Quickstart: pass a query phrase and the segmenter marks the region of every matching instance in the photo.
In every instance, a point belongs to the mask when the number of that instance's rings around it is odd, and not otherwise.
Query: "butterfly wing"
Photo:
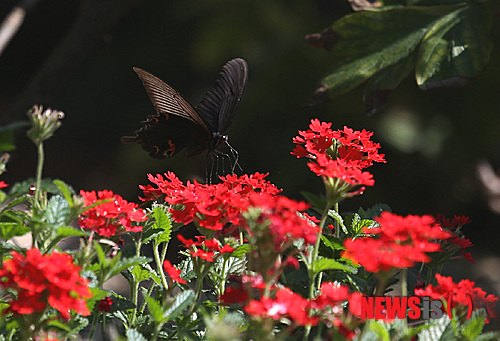
[[[212,138],[212,134],[205,122],[195,109],[183,96],[170,86],[155,76],[139,68],[133,67],[134,71],[138,74],[158,114],[148,116],[146,121],[140,123],[144,126],[135,132],[135,136],[125,136],[120,140],[125,143],[139,142],[141,145],[152,157],[161,159],[167,157],[171,157],[184,148],[188,148],[187,154],[191,156],[196,154],[209,147]]]
[[[204,97],[196,108],[197,111],[203,119],[210,130],[214,133],[224,133],[230,125],[243,94],[246,84],[248,76],[248,66],[244,59],[236,58],[225,64],[216,81],[213,87]]]
[[[207,126],[194,107],[178,92],[170,86],[155,76],[139,68],[135,67],[133,69],[137,74],[141,80],[155,108],[159,114],[165,113],[181,117],[189,120],[203,128],[208,132],[210,132]]]

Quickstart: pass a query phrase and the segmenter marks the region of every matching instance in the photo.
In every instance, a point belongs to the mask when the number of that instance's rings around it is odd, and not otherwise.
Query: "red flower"
[[[108,312],[111,310],[111,306],[113,303],[111,298],[109,297],[105,297],[99,302],[97,308],[98,306],[99,311],[104,312]]]
[[[462,226],[467,224],[470,222],[470,218],[466,216],[457,216],[455,215],[453,219],[448,219],[446,218],[442,215],[438,215],[437,214],[436,219],[440,223],[442,227],[449,230],[453,230],[461,228]]]
[[[450,238],[451,234],[441,229],[435,222],[433,217],[429,216],[414,216],[410,215],[405,217],[400,216],[387,212],[382,212],[381,216],[375,219],[380,225],[379,227],[370,229],[366,228],[362,231],[372,236],[353,239],[347,239],[344,243],[346,250],[342,257],[350,258],[364,267],[371,272],[387,271],[393,268],[398,268],[411,267],[417,262],[430,262],[430,257],[425,253],[440,251],[440,244],[435,241],[438,239],[445,239]]]
[[[183,279],[180,277],[181,271],[174,266],[167,260],[165,260],[163,264],[164,268],[167,273],[172,279],[174,281],[181,284],[187,284],[187,282]]]
[[[453,296],[452,303],[452,307],[448,307],[448,309],[455,308],[457,304],[467,309],[469,302],[469,296],[472,301],[472,308],[475,309],[485,308],[487,313],[486,323],[489,323],[489,319],[496,317],[494,306],[498,299],[499,298],[491,294],[487,295],[485,291],[478,287],[474,287],[475,282],[468,280],[469,279],[462,280],[458,283],[454,283],[451,277],[446,277],[436,273],[437,286],[429,285],[424,289],[415,289],[415,295],[430,297],[436,300],[443,300],[448,303],[448,297]]]
[[[135,225],[134,223],[143,221],[147,219],[144,210],[140,209],[137,204],[125,201],[121,196],[115,194],[111,191],[104,190],[97,193],[94,191],[90,192],[86,192],[82,190],[79,194],[83,197],[85,206],[96,205],[85,210],[80,217],[79,223],[82,228],[91,229],[101,236],[110,237],[125,231],[139,232],[142,231],[142,226]]]
[[[74,264],[70,255],[55,251],[51,254],[42,255],[38,249],[29,249],[25,256],[15,251],[11,253],[13,258],[5,260],[0,271],[0,286],[17,290],[17,298],[10,302],[8,310],[16,314],[30,314],[34,312],[42,312],[49,306],[58,310],[65,319],[69,319],[69,312],[74,311],[82,315],[90,315],[84,299],[92,296],[89,290],[87,280],[79,275],[80,268]]]
[[[292,292],[289,288],[284,288],[277,291],[274,299],[263,297],[259,300],[251,300],[248,305],[244,308],[245,312],[251,316],[263,318],[271,318],[275,320],[279,320],[284,317],[288,318],[294,323],[301,326],[310,325],[317,325],[319,318],[316,316],[309,316],[309,301],[298,294]]]
[[[233,252],[235,249],[228,244],[226,244],[221,248],[219,241],[214,238],[207,241],[204,236],[196,236],[196,242],[191,239],[185,239],[181,234],[177,235],[179,240],[183,243],[185,247],[189,249],[190,257],[198,257],[210,262],[213,262],[218,254],[229,253]]]
[[[342,313],[343,309],[342,304],[348,300],[351,295],[347,286],[339,285],[335,284],[332,282],[326,282],[321,285],[320,291],[322,293],[311,302],[311,306],[316,309],[323,309],[327,307],[331,308],[336,313]]]
[[[7,185],[4,181],[0,181],[0,188],[3,188],[8,187],[8,183]]]
[[[318,119],[312,119],[308,131],[299,131],[299,135],[293,138],[293,142],[298,146],[291,152],[298,157],[307,157],[314,161],[307,164],[309,168],[318,175],[341,180],[351,186],[362,185],[372,186],[374,182],[370,173],[361,171],[376,162],[385,162],[384,155],[378,153],[380,145],[371,141],[373,133],[365,130],[357,131],[346,127],[342,130],[334,131],[330,129],[331,123],[320,122]]]
[[[228,305],[236,303],[240,303],[247,302],[249,298],[249,296],[247,290],[241,285],[237,286],[231,286],[227,287],[224,293],[219,297],[219,301],[223,304]]]
[[[302,239],[309,245],[314,244],[320,231],[318,226],[310,220],[308,216],[302,217],[296,213],[305,210],[311,206],[306,203],[293,200],[283,196],[275,195],[253,195],[248,196],[249,207],[257,208],[260,212],[259,221],[263,224],[267,224],[266,230],[270,233],[273,238],[275,250],[279,252],[290,245],[295,239]],[[250,236],[254,236],[258,233],[255,229],[256,227],[244,224]],[[266,233],[263,238],[267,240]]]

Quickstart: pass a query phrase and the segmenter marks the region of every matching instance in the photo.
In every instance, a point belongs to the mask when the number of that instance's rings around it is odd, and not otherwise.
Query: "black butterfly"
[[[120,139],[124,143],[139,142],[144,150],[148,152],[151,157],[160,159],[173,156],[186,147],[186,156],[194,156],[207,149],[210,154],[216,153],[216,147],[223,143],[227,143],[228,136],[224,134],[231,122],[243,94],[248,74],[248,65],[243,59],[237,58],[229,61],[224,66],[212,89],[207,93],[195,109],[181,94],[158,78],[139,68],[133,68],[143,83],[150,98],[158,114],[147,116],[147,120],[140,123],[144,126],[135,132],[135,136],[125,136]]]

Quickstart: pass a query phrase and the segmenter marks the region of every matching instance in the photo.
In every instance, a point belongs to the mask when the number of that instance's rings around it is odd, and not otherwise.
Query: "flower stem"
[[[169,286],[162,267],[162,261],[161,261],[158,249],[159,245],[155,243],[153,250],[154,254],[155,261],[157,265],[157,271],[159,272],[161,279],[163,285],[165,290],[169,290]]]
[[[316,286],[315,285],[317,273],[316,272],[316,261],[319,253],[319,249],[321,241],[321,238],[328,214],[330,208],[332,204],[328,202],[322,214],[321,221],[319,227],[319,231],[315,245],[313,251],[311,255],[308,271],[309,283],[309,299],[313,301],[316,290]],[[303,340],[308,340],[309,334],[310,334],[311,326],[307,324],[305,331]],[[317,284],[318,289],[321,284],[321,277]]]
[[[41,186],[42,172],[44,160],[44,155],[43,142],[39,142],[37,145],[38,159],[36,173],[36,182],[35,187],[36,185],[34,196],[34,205],[37,209],[40,208],[40,202],[39,204]]]
[[[408,295],[407,280],[407,268],[403,268],[401,271],[401,293],[403,297],[406,297]]]

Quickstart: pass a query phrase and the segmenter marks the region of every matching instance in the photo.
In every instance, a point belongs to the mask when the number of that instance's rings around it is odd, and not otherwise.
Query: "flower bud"
[[[60,120],[64,117],[64,113],[60,111],[50,109],[44,110],[43,106],[39,106],[35,105],[32,109],[29,110],[27,114],[31,122],[32,127],[27,133],[28,137],[37,145],[51,137],[56,130],[61,126]]]

